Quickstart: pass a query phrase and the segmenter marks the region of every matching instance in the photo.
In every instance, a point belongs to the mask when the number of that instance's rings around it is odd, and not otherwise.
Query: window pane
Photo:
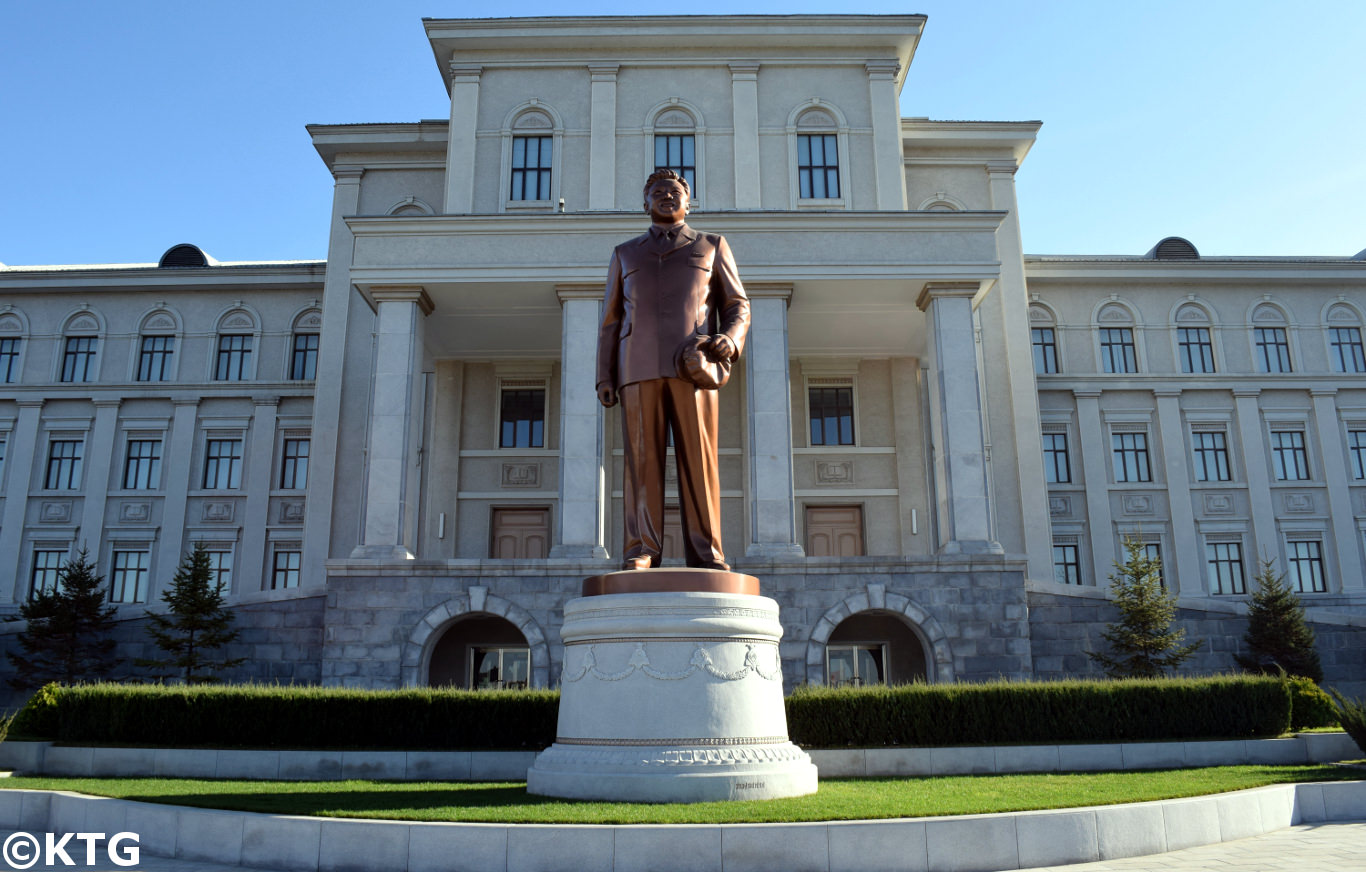
[[[1348,328],[1334,328],[1330,329],[1331,359],[1335,372],[1356,373],[1366,372],[1366,354],[1363,350],[1361,330],[1355,327]]]
[[[145,551],[114,551],[113,556],[113,565],[110,580],[109,600],[114,603],[139,603],[146,602],[147,596],[149,553]]]
[[[7,383],[13,383],[19,381],[20,375],[18,363],[20,344],[21,340],[16,338],[0,339],[0,382]]]
[[[242,442],[238,439],[210,439],[206,445],[205,471],[203,485],[204,489],[236,489],[240,487],[241,464],[242,458],[241,450]]]
[[[161,455],[161,440],[129,440],[123,482],[124,489],[154,489],[158,487]]]
[[[294,380],[301,380],[314,379],[316,375],[316,367],[319,345],[319,335],[308,333],[295,334],[291,364],[290,378]]]
[[[804,199],[836,198],[840,197],[838,173],[838,148],[836,134],[811,135],[804,134],[798,136],[798,172],[800,197]]]
[[[500,448],[544,448],[545,389],[505,389],[501,392],[500,415]]]
[[[852,387],[809,388],[809,409],[812,445],[854,445],[854,429],[852,395]]]
[[[1032,342],[1034,358],[1034,368],[1036,374],[1051,374],[1059,372],[1054,328],[1032,328]]]
[[[1054,543],[1053,548],[1053,556],[1055,576],[1055,582],[1067,584],[1080,584],[1080,573],[1079,546],[1074,544],[1064,544]]]
[[[137,381],[149,381],[153,382],[169,380],[171,371],[170,367],[174,346],[174,336],[143,336],[141,342],[137,377]]]

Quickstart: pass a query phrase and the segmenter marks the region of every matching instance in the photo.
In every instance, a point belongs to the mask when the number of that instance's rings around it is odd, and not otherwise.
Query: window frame
[[[42,491],[76,491],[81,489],[83,478],[84,443],[85,439],[83,435],[54,435],[49,437],[44,470]],[[54,449],[59,445],[75,445],[73,457],[54,457]],[[58,483],[54,484],[54,472]],[[54,470],[54,461],[58,465]],[[59,485],[64,480],[67,484]],[[65,468],[65,476],[61,475]]]
[[[792,211],[845,209],[852,208],[853,198],[851,175],[851,152],[849,142],[849,126],[842,112],[834,104],[818,99],[811,99],[795,107],[789,115],[787,127],[789,176],[789,207]],[[837,154],[836,175],[839,185],[840,195],[833,198],[801,198],[799,158],[800,154],[799,136],[834,136]]]
[[[136,545],[121,543],[116,541],[110,546],[110,567],[107,597],[108,603],[118,605],[147,604],[150,590],[152,554],[148,544],[140,543]],[[120,565],[120,556],[126,557],[131,555],[141,555],[140,566]],[[136,574],[133,580],[133,598],[129,599],[121,595],[127,593],[128,575],[130,571]],[[121,596],[116,599],[116,590]]]
[[[1347,432],[1347,444],[1348,458],[1351,463],[1354,480],[1366,480],[1366,428],[1360,429],[1349,428]]]
[[[241,490],[241,485],[244,462],[245,439],[243,435],[206,434],[203,443],[203,459],[201,481],[201,490],[212,491]],[[216,443],[235,443],[237,447],[235,456],[231,455],[224,456],[211,453]],[[219,465],[226,459],[228,463],[227,485],[219,485]],[[210,464],[214,465],[215,472],[212,485],[210,481]]]
[[[1082,559],[1080,542],[1074,537],[1054,537],[1051,544],[1054,575],[1054,582],[1060,584],[1080,586],[1084,584],[1082,577]],[[1075,581],[1067,580],[1075,577]]]
[[[1294,590],[1300,594],[1327,593],[1327,569],[1325,551],[1321,538],[1295,538],[1286,539],[1286,575]],[[1306,589],[1302,563],[1310,569],[1310,586]],[[1312,548],[1313,553],[1299,554],[1302,548],[1307,551]]]
[[[1205,540],[1206,587],[1211,596],[1231,596],[1246,595],[1247,575],[1241,539],[1218,538]],[[1226,574],[1218,568],[1225,565],[1229,567],[1228,579],[1230,590],[1226,591],[1222,589]],[[1220,556],[1218,551],[1222,548],[1236,550],[1236,557]],[[1231,570],[1235,564],[1237,568],[1237,575],[1234,579]]]
[[[1296,482],[1312,480],[1313,472],[1308,456],[1307,433],[1303,426],[1289,427],[1283,425],[1269,429],[1270,437],[1268,442],[1273,480],[1279,482]],[[1295,476],[1288,476],[1287,451],[1293,459]],[[1284,446],[1282,437],[1296,437],[1290,441],[1299,443]]]
[[[316,381],[317,364],[320,351],[320,332],[295,330],[291,335],[288,381]],[[299,348],[301,339],[312,340],[312,348]],[[300,374],[300,354],[303,354],[303,371],[307,374]]]
[[[825,647],[825,669],[826,685],[831,687],[844,686],[860,687],[877,686],[889,686],[893,680],[890,674],[890,644],[883,642],[841,642],[837,643],[827,643]],[[852,652],[853,674],[852,681],[846,681],[835,684],[831,684],[831,653],[847,651]],[[860,679],[859,672],[860,652],[877,652],[882,668],[881,680],[869,683]]]
[[[1135,374],[1140,371],[1139,366],[1135,328],[1130,326],[1098,326],[1096,330],[1102,372],[1106,374]],[[1121,361],[1125,367],[1124,369],[1114,369],[1115,359],[1115,348],[1120,349]],[[1119,337],[1119,341],[1114,341],[1114,334],[1126,334]]]
[[[308,474],[311,455],[311,433],[299,433],[287,432],[282,434],[280,450],[280,472],[277,481],[279,490],[303,491],[307,489]],[[294,444],[295,452],[291,453],[291,443]],[[297,450],[303,448],[302,454]]]
[[[63,384],[83,384],[99,382],[99,365],[100,335],[86,333],[63,336],[62,354],[59,365],[58,381]],[[90,347],[73,349],[73,343],[88,343]],[[79,366],[81,378],[75,377]]]
[[[213,374],[212,382],[240,382],[253,380],[256,363],[255,347],[257,336],[253,333],[219,332],[216,337]],[[230,343],[235,340],[241,340],[241,348],[224,347],[225,341]],[[232,374],[235,368],[236,375]]]
[[[1190,441],[1192,458],[1192,481],[1199,483],[1220,482],[1231,482],[1233,469],[1232,461],[1229,449],[1227,432],[1221,428],[1192,428]],[[1202,437],[1217,437],[1218,446],[1203,446],[1196,443],[1203,441]],[[1216,477],[1208,478],[1209,464],[1208,454],[1214,455]]]
[[[29,549],[30,566],[27,601],[32,602],[40,592],[50,593],[55,592],[60,582],[60,571],[70,559],[70,546],[59,546],[48,543],[33,543]],[[56,566],[48,566],[46,557],[40,566],[39,554],[55,555]],[[44,582],[40,587],[38,575],[41,571],[44,576]],[[50,572],[51,588],[46,584]]]
[[[846,198],[841,183],[841,151],[838,133],[817,131],[803,132],[796,133],[797,145],[797,196],[800,201],[841,201]],[[817,139],[820,145],[820,164],[815,158]],[[835,152],[833,163],[829,162],[828,155],[832,146]],[[832,197],[829,190],[832,180],[837,189]],[[818,187],[825,196],[817,195]],[[803,154],[807,162],[803,164]]]
[[[1149,483],[1154,482],[1151,449],[1146,430],[1116,429],[1111,431],[1111,470],[1116,484]],[[1129,477],[1130,470],[1129,457],[1132,453],[1134,461],[1134,474],[1139,477]],[[1122,444],[1131,439],[1136,443],[1131,446]],[[1140,439],[1142,444],[1136,444]]]
[[[125,440],[125,461],[121,483],[122,490],[156,491],[160,489],[160,482],[163,438],[138,434],[129,434]],[[155,454],[150,457],[134,454],[134,444],[141,445],[155,445]],[[146,461],[146,469],[142,468]]]
[[[1177,325],[1176,330],[1177,349],[1180,371],[1184,374],[1213,374],[1218,371],[1214,352],[1213,335],[1210,326],[1183,326]],[[1193,348],[1198,349],[1201,368],[1194,368]],[[1203,337],[1191,342],[1188,334],[1203,334]]]
[[[1031,346],[1034,365],[1034,371],[1036,375],[1052,375],[1061,373],[1060,358],[1058,351],[1057,334],[1057,327],[1053,325],[1037,326],[1031,325]],[[1045,331],[1049,334],[1046,343],[1040,335]],[[1050,359],[1052,366],[1049,368]]]
[[[859,434],[857,400],[854,379],[819,378],[806,379],[807,419],[808,447],[840,449],[857,447]],[[844,406],[837,400],[835,404],[837,425],[836,441],[816,441],[814,432],[817,420],[814,393],[827,391],[848,392],[848,410],[849,426],[848,441],[844,441],[843,414],[838,414]],[[822,435],[825,430],[823,422],[828,419],[823,414],[820,419]],[[813,381],[826,383],[811,384]]]
[[[1327,336],[1330,366],[1335,374],[1355,374],[1366,373],[1366,349],[1363,345],[1362,331],[1360,326],[1352,325],[1332,325],[1327,328]],[[1344,353],[1344,348],[1349,348],[1351,352],[1352,368],[1347,368],[1347,359]],[[1348,332],[1355,335],[1344,341],[1339,334]]]
[[[543,450],[548,446],[549,405],[550,393],[547,379],[527,379],[505,378],[499,379],[497,396],[496,433],[496,445],[500,451]],[[506,403],[508,395],[541,392],[540,417],[540,445],[534,444],[535,418],[528,418],[528,444],[524,445],[517,444],[521,419],[515,419],[512,444],[504,444],[507,407]]]
[[[270,590],[297,589],[302,585],[302,550],[299,543],[279,543],[272,546],[271,555]]]
[[[1046,426],[1041,435],[1043,457],[1046,484],[1073,484],[1071,467],[1069,435],[1065,427],[1051,428]],[[1056,439],[1061,439],[1062,444],[1060,450],[1056,444]],[[1060,457],[1062,462],[1060,471],[1057,463]],[[1050,442],[1054,443],[1051,447]]]
[[[1262,374],[1283,374],[1295,372],[1288,326],[1281,325],[1257,326],[1253,325],[1252,329],[1254,370]],[[1272,348],[1276,349],[1276,360],[1278,368],[1272,369],[1269,351]],[[1278,333],[1279,337],[1274,337],[1274,341],[1267,341],[1267,336],[1272,333]]]
[[[0,384],[17,384],[22,382],[23,368],[24,336],[0,336],[0,367]],[[5,347],[12,342],[12,347]]]

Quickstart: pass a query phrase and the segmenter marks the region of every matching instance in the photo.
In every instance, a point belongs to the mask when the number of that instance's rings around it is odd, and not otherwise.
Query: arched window
[[[1263,373],[1289,373],[1295,371],[1290,340],[1290,322],[1284,310],[1275,303],[1264,302],[1256,305],[1251,314],[1251,335],[1254,370]]]
[[[1140,372],[1140,359],[1136,333],[1136,318],[1132,309],[1120,302],[1112,301],[1101,306],[1096,315],[1095,327],[1100,371],[1105,373],[1126,374]]]
[[[1366,354],[1363,350],[1363,341],[1360,312],[1345,302],[1339,302],[1330,306],[1325,315],[1326,337],[1328,345],[1328,357],[1330,369],[1338,373],[1366,373]]]
[[[551,211],[559,198],[563,126],[554,110],[535,99],[514,109],[507,119],[503,133],[505,171],[501,180],[503,210],[532,208]]]
[[[1034,368],[1035,374],[1055,374],[1061,372],[1061,359],[1058,347],[1058,334],[1056,318],[1051,309],[1037,302],[1030,305],[1029,312]]]
[[[17,383],[22,380],[23,356],[29,331],[27,320],[21,312],[10,305],[0,307],[0,383]]]
[[[248,381],[254,379],[260,340],[260,320],[256,313],[244,305],[238,305],[225,312],[218,320],[216,342],[211,377],[215,381]]]
[[[1180,372],[1193,374],[1217,372],[1210,312],[1203,306],[1192,301],[1179,306],[1173,315],[1176,358]]]
[[[63,329],[63,339],[60,356],[56,363],[56,380],[65,383],[77,383],[96,382],[99,378],[100,348],[105,330],[103,318],[90,308],[82,308],[68,317]]]
[[[291,380],[312,380],[316,378],[317,362],[320,344],[320,334],[322,323],[322,313],[317,307],[311,307],[296,315],[293,322],[291,346],[287,377]]]
[[[137,340],[137,353],[131,361],[133,380],[143,382],[164,382],[176,380],[177,352],[183,330],[179,316],[171,310],[159,306],[145,314],[140,322]]]
[[[814,98],[793,111],[789,120],[790,161],[792,167],[790,200],[792,208],[844,208],[849,203],[848,128],[842,115],[835,106]]]
[[[648,146],[647,174],[659,169],[672,169],[688,181],[692,202],[699,206],[703,198],[700,184],[702,160],[700,113],[692,106],[674,97],[651,110],[647,127],[652,137]]]

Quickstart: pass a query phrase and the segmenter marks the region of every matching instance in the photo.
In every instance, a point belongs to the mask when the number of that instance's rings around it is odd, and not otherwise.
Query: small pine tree
[[[1110,654],[1087,652],[1091,658],[1102,665],[1109,677],[1158,677],[1177,667],[1203,645],[1203,641],[1183,644],[1185,630],[1171,628],[1176,612],[1176,598],[1163,589],[1160,580],[1160,561],[1144,554],[1142,543],[1127,537],[1124,542],[1127,558],[1124,563],[1115,563],[1116,573],[1110,576],[1113,603],[1121,614],[1120,621],[1110,624],[1102,636],[1110,645]]]
[[[186,683],[210,683],[220,680],[214,671],[231,668],[244,662],[245,658],[216,660],[207,653],[233,642],[240,632],[231,626],[235,616],[224,608],[221,583],[213,584],[209,557],[201,542],[196,544],[194,550],[185,556],[173,579],[170,588],[161,595],[169,610],[168,616],[147,611],[150,624],[147,631],[159,648],[172,656],[159,660],[140,659],[137,665],[159,669],[174,668]]]
[[[37,592],[21,606],[20,615],[29,624],[18,640],[23,653],[11,652],[7,656],[17,673],[8,683],[13,689],[24,690],[55,682],[67,685],[106,678],[120,662],[113,654],[115,642],[111,637],[115,608],[107,604],[102,578],[83,548],[79,555],[59,569],[55,590]]]
[[[1243,669],[1253,673],[1279,674],[1282,670],[1289,675],[1308,677],[1316,683],[1322,681],[1323,671],[1315,645],[1315,634],[1307,622],[1304,608],[1298,596],[1291,588],[1284,575],[1275,573],[1273,560],[1262,560],[1260,572],[1253,578],[1256,585],[1249,604],[1249,623],[1244,638],[1249,653],[1234,656]]]

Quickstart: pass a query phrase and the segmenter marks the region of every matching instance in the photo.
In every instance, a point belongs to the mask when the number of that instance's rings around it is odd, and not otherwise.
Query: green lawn
[[[1279,783],[1362,779],[1366,772],[1338,766],[1233,766],[1195,769],[1091,773],[822,780],[817,795],[782,800],[650,805],[623,803],[562,801],[528,795],[524,783],[385,782],[365,781],[321,782],[286,782],[168,779],[13,778],[0,782],[7,788],[51,789],[179,805],[283,814],[430,821],[586,824],[788,822],[973,814],[1134,802],[1217,793]]]

